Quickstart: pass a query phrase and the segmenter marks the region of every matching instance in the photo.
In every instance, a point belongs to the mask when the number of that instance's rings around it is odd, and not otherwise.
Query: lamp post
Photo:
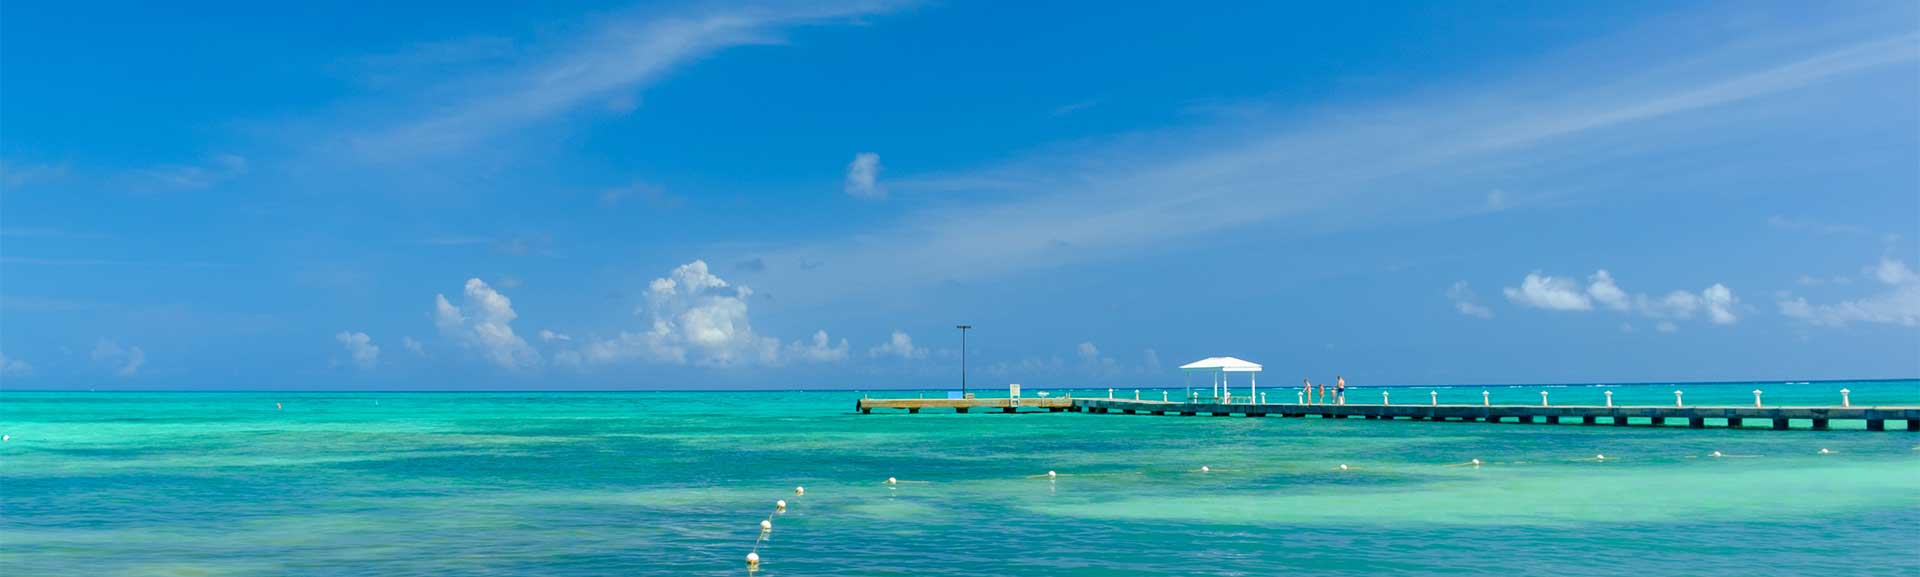
[[[965,398],[967,391],[966,368],[966,337],[967,331],[973,327],[969,325],[962,324],[955,327],[961,332],[962,342],[961,368],[962,386],[962,398]]]

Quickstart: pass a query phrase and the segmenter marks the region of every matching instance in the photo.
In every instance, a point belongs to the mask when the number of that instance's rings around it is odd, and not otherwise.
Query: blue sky
[[[1916,377],[1920,372],[1920,14],[1912,3],[1373,3],[1363,6],[894,3],[543,3],[415,4],[372,11],[348,6],[8,4],[0,32],[0,385],[9,388],[743,388],[943,386],[957,380],[959,322],[971,323],[970,374],[978,385],[1158,386],[1178,383],[1177,364],[1225,354],[1263,362],[1273,383],[1344,376],[1358,384]]]

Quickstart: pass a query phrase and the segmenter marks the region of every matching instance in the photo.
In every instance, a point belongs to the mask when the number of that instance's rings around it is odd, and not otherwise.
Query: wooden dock
[[[1060,397],[1020,400],[1016,405],[1006,398],[946,399],[860,399],[855,409],[867,415],[874,409],[891,409],[917,413],[924,409],[951,409],[961,414],[977,409],[1007,413],[1026,412],[1072,412],[1127,415],[1357,418],[1383,420],[1467,421],[1488,422],[1609,424],[1614,426],[1684,424],[1693,429],[1711,425],[1744,429],[1750,423],[1786,431],[1795,420],[1804,421],[1811,430],[1826,430],[1834,420],[1864,421],[1868,430],[1884,431],[1887,421],[1903,421],[1907,431],[1920,431],[1920,406],[1788,406],[1774,407],[1728,406],[1453,405],[1449,404],[1403,405],[1371,404],[1324,405],[1197,402],[1171,402],[1121,399]]]

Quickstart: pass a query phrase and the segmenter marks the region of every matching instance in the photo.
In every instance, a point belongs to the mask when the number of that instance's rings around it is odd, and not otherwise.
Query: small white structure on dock
[[[1228,373],[1249,373],[1249,400],[1257,399],[1257,375],[1262,369],[1261,365],[1233,357],[1210,357],[1180,366],[1186,374],[1201,372],[1210,373],[1213,379],[1213,396],[1216,400],[1221,397],[1223,388],[1228,386]]]

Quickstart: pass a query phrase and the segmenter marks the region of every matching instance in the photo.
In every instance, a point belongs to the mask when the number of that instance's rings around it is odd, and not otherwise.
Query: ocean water
[[[1058,414],[855,414],[857,392],[479,393],[0,393],[0,542],[0,575],[100,575],[744,575],[764,518],[775,528],[757,547],[763,575],[1373,575],[1394,574],[1607,575],[1917,575],[1920,547],[1920,433],[1853,430],[1795,431]],[[1598,404],[1605,389],[1621,404],[1671,404],[1677,387],[1691,404],[1750,404],[1754,387],[1772,404],[1838,404],[1838,388],[1850,388],[1856,405],[1920,405],[1920,382],[1550,387],[1554,404]],[[1481,387],[1392,389],[1395,402],[1479,402]],[[1538,403],[1540,387],[1488,387],[1496,402]],[[1359,388],[1349,400],[1375,402],[1380,389]],[[944,392],[889,392],[873,396],[944,396]]]

